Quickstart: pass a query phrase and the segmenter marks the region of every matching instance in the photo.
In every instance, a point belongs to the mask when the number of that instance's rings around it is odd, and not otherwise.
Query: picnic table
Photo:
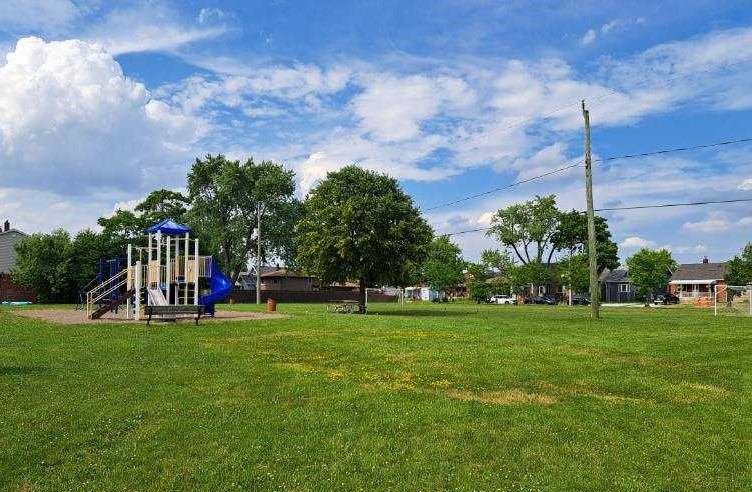
[[[333,301],[327,304],[327,312],[340,313],[352,314],[358,310],[359,302],[352,300],[341,300],[339,301]]]

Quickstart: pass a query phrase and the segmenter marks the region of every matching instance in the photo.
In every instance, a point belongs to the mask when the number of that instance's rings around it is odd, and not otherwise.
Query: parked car
[[[577,295],[573,296],[571,301],[572,305],[590,305],[591,301],[589,297],[584,295]]]
[[[666,305],[673,304],[678,304],[680,301],[679,297],[672,294],[660,294],[655,297],[653,304],[662,304]]]
[[[495,295],[490,297],[489,302],[497,304],[516,304],[517,302],[516,298],[512,297],[508,295]]]
[[[557,301],[553,297],[547,296],[535,296],[527,298],[524,303],[529,304],[557,305]]]

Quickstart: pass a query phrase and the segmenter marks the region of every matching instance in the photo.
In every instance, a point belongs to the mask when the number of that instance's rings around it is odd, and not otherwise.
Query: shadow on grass
[[[9,366],[0,366],[0,376],[4,376],[6,375],[11,376],[26,375],[41,374],[47,372],[46,369],[39,367],[10,366]]]
[[[369,310],[368,315],[391,316],[420,317],[451,317],[477,315],[481,313],[477,310],[472,309],[462,310],[439,310],[433,309],[429,310],[423,309],[410,309],[408,308],[403,310],[400,309],[383,311],[377,310]]]

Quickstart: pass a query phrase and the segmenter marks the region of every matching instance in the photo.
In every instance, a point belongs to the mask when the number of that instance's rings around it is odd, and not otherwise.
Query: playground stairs
[[[125,302],[135,294],[135,289],[131,289],[122,293],[114,299],[110,300],[94,311],[90,314],[90,319],[96,319],[101,318],[105,314],[110,311],[114,309],[120,305]]]

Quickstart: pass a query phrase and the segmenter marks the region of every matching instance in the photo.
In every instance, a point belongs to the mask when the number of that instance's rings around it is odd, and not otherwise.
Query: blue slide
[[[209,286],[211,290],[211,293],[207,295],[199,297],[199,304],[204,306],[206,314],[215,315],[215,303],[224,300],[231,294],[232,288],[232,281],[218,268],[216,268],[214,262],[212,262],[212,274],[210,278]]]

